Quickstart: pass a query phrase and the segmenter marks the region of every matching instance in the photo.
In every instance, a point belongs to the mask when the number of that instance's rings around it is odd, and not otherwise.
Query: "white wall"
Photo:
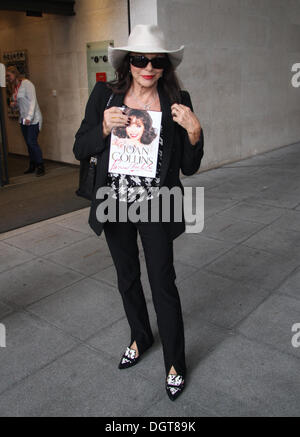
[[[212,167],[226,162],[230,162],[285,145],[300,141],[300,88],[291,87],[291,69],[293,64],[300,61],[300,0],[157,0],[158,23],[165,32],[171,45],[175,46],[186,45],[184,60],[178,71],[185,88],[190,91],[195,109],[204,128],[206,149],[203,167]]]
[[[131,29],[138,24],[152,24],[157,25],[157,0],[130,0],[130,8],[131,12],[130,16],[131,20]]]

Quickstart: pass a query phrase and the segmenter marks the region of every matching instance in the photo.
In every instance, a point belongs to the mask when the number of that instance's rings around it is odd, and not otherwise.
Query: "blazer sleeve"
[[[73,152],[77,160],[83,160],[95,155],[100,154],[104,149],[106,145],[105,141],[103,138],[102,126],[103,116],[103,110],[100,109],[106,106],[104,105],[102,100],[106,98],[107,90],[102,82],[97,82],[89,98],[86,106],[85,115],[80,127],[75,136],[75,142],[73,148]]]
[[[184,176],[190,176],[194,174],[199,170],[201,163],[202,158],[204,154],[204,138],[203,129],[201,129],[200,138],[198,142],[194,146],[190,143],[187,131],[179,125],[182,147],[181,170]],[[182,104],[189,107],[193,112],[193,107],[189,93],[186,91],[181,91],[182,99]]]

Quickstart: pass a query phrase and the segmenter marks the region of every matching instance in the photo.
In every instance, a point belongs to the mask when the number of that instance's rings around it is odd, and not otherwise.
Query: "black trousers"
[[[151,289],[153,302],[156,313],[159,333],[162,344],[166,374],[167,376],[173,364],[176,372],[184,376],[186,372],[184,327],[179,293],[175,283],[176,275],[174,267],[173,250],[173,241],[169,241],[161,223],[157,222],[131,222],[128,218],[126,222],[105,222],[104,227],[105,237],[117,272],[118,286],[122,298],[125,311],[131,331],[131,344],[136,341],[140,354],[152,344],[153,336],[141,281],[141,276],[139,256],[139,248],[137,242],[137,232],[139,232],[144,252],[148,276]]]

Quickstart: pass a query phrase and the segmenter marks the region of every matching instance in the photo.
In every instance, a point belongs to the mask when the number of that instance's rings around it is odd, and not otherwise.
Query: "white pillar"
[[[0,64],[0,87],[5,88],[6,86],[6,74],[5,65],[1,63]]]

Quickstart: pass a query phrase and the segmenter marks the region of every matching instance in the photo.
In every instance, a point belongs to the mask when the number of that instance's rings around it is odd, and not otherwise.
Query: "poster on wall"
[[[156,173],[157,162],[158,156],[158,152],[162,113],[161,112],[141,110],[126,108],[124,112],[130,119],[130,124],[126,127],[119,127],[113,129],[111,136],[109,164],[108,172],[115,173],[155,178]]]

